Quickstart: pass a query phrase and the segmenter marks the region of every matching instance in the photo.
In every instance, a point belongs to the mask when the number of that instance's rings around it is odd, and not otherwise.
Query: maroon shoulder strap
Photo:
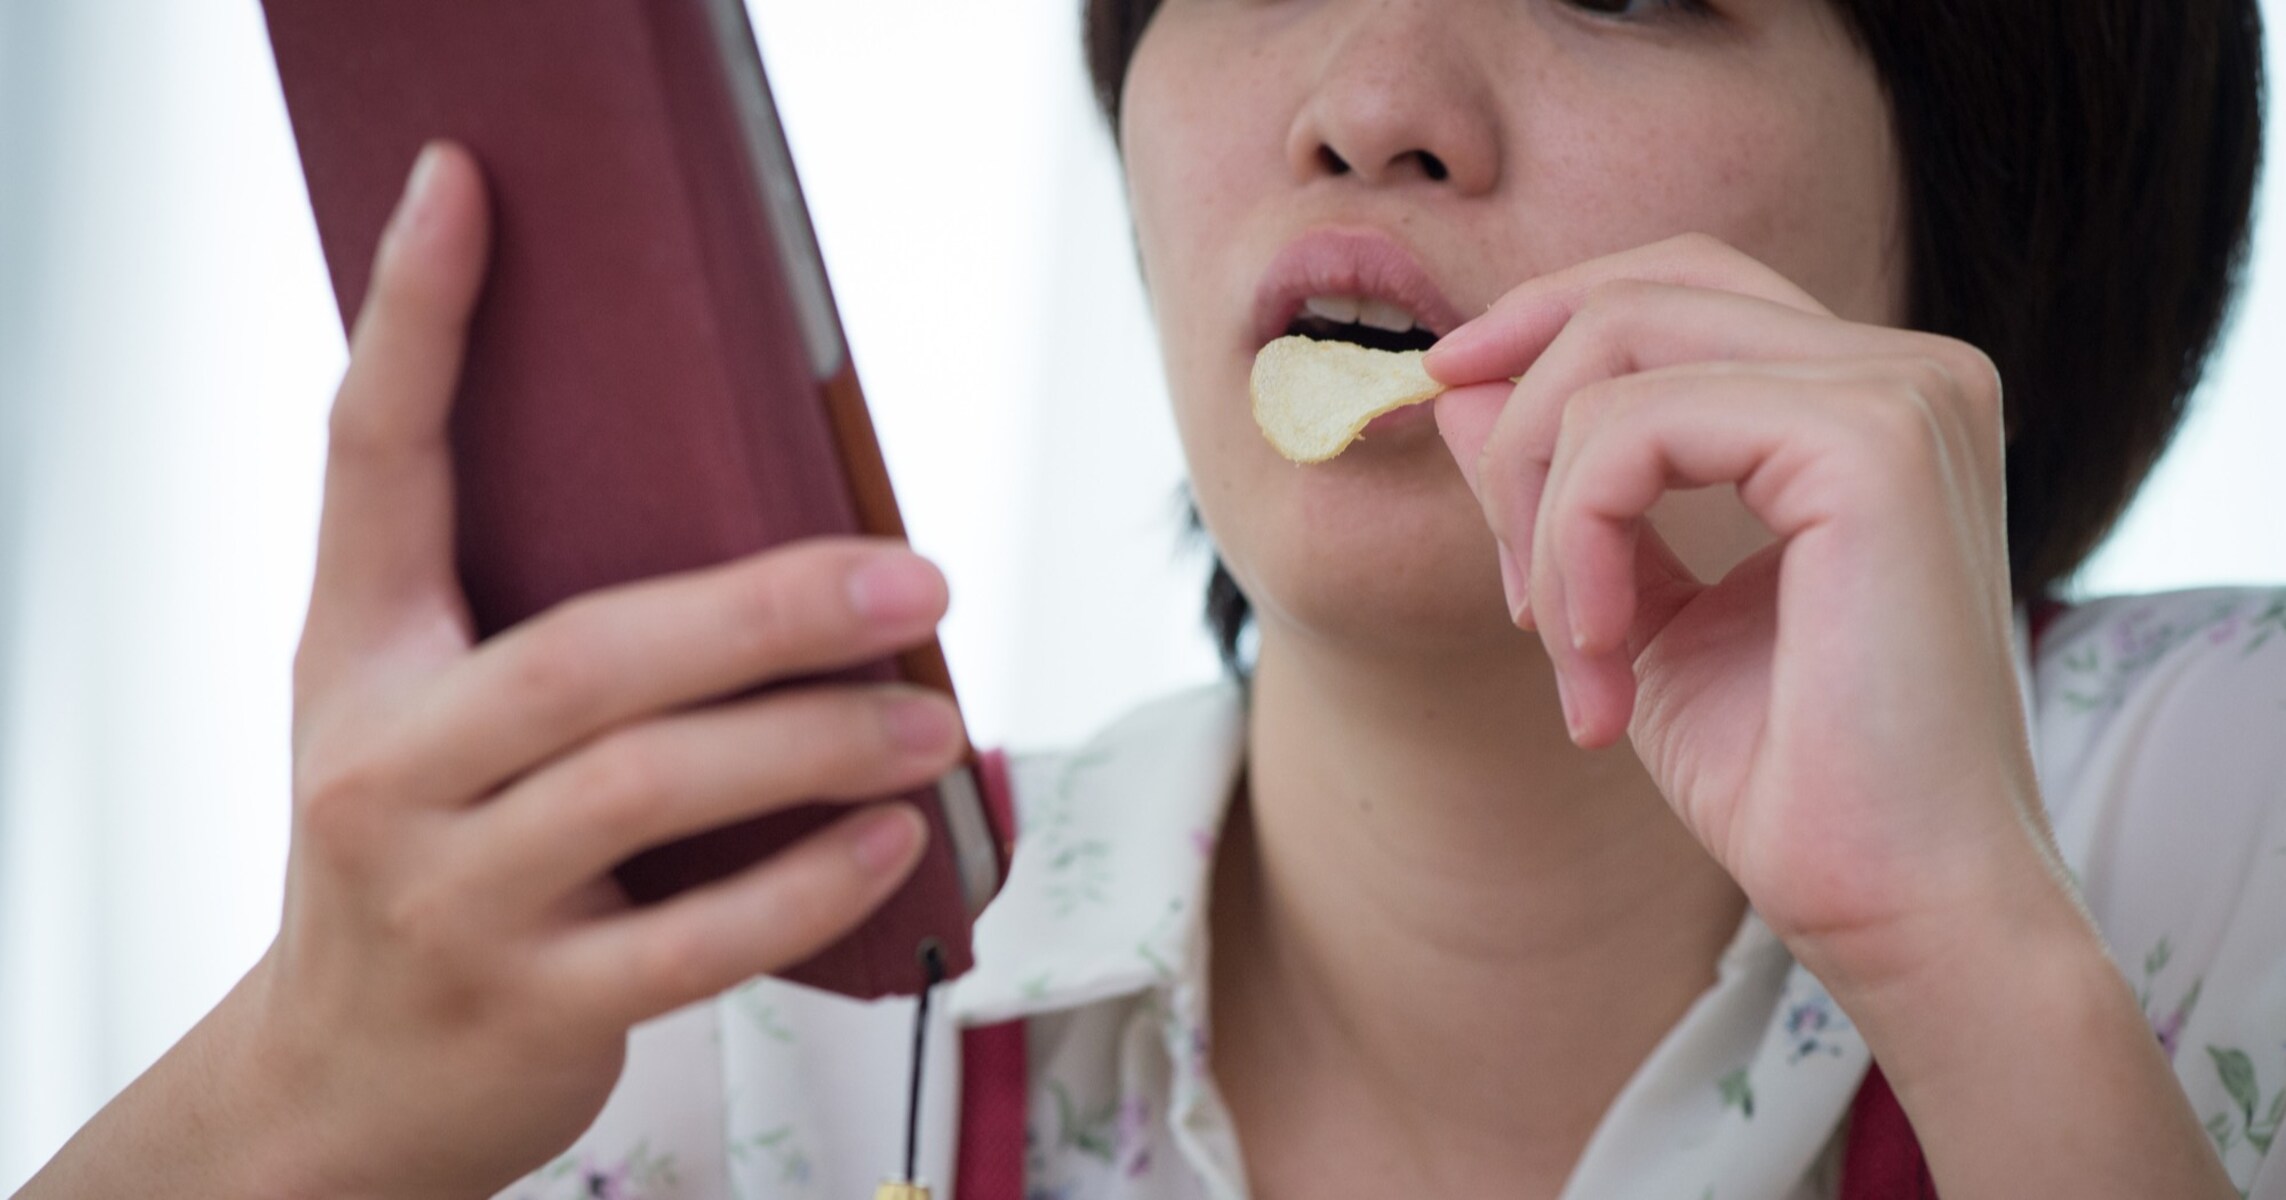
[[[1852,1105],[1839,1200],[1937,1200],[1937,1194],[1924,1157],[1908,1119],[1877,1063],[1870,1070]]]
[[[953,1196],[958,1200],[1022,1200],[1026,1193],[1026,1160],[1028,1069],[1025,1021],[1019,1019],[962,1031],[962,1081]],[[1015,811],[1006,755],[997,749],[979,755],[978,768],[989,816],[1004,846],[1003,862],[1011,860],[1016,828]]]

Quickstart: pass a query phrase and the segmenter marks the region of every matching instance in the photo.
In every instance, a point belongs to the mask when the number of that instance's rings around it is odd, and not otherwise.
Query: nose
[[[1288,134],[1287,159],[1298,181],[1348,174],[1373,185],[1422,180],[1472,195],[1491,191],[1500,174],[1499,117],[1485,78],[1466,47],[1469,23],[1456,6],[1431,0],[1358,0],[1327,5],[1319,17],[1326,22],[1315,76]]]

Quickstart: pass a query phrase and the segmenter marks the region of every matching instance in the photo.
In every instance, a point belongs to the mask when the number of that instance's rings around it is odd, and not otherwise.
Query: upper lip
[[[1371,229],[1330,227],[1311,231],[1288,243],[1274,258],[1258,285],[1254,307],[1253,344],[1256,349],[1285,334],[1311,296],[1351,296],[1383,300],[1411,312],[1419,326],[1440,338],[1465,320],[1410,251],[1387,235]]]

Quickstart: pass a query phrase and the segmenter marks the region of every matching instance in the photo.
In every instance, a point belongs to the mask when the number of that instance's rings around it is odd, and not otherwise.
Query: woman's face
[[[1275,637],[1287,632],[1398,651],[1457,651],[1513,632],[1505,617],[1492,538],[1425,405],[1385,418],[1331,464],[1296,468],[1269,448],[1252,421],[1246,380],[1255,354],[1314,296],[1338,319],[1350,298],[1381,302],[1381,325],[1402,324],[1390,306],[1437,334],[1480,312],[1515,284],[1589,258],[1688,232],[1710,233],[1779,270],[1846,318],[1893,323],[1900,315],[1903,265],[1898,171],[1881,82],[1826,0],[1164,0],[1136,51],[1123,95],[1122,144],[1143,265],[1198,504],[1225,559]],[[1720,571],[1758,541],[1761,531],[1724,495],[1675,497],[1656,514],[1663,533],[1701,571]]]

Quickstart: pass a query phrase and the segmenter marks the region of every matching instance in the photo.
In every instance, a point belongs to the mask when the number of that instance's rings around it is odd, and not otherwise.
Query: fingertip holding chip
[[[1259,351],[1249,380],[1253,413],[1267,440],[1286,458],[1302,465],[1331,460],[1354,442],[1371,420],[1393,410],[1429,400],[1447,390],[1422,369],[1423,350],[1386,351],[1344,342],[1289,335],[1270,342]]]

